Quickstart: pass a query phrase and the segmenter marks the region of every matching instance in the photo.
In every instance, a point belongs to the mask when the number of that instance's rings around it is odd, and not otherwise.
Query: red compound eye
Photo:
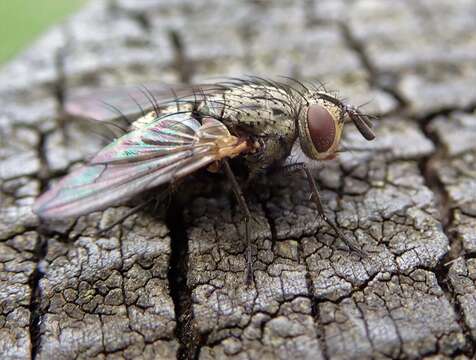
[[[331,147],[335,140],[336,130],[335,122],[333,116],[323,106],[316,104],[312,104],[308,109],[307,117],[309,132],[315,148],[319,153],[324,153]]]

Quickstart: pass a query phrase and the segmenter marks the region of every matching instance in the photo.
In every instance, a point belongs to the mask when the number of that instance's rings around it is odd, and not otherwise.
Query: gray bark
[[[476,142],[476,91],[476,69],[474,5],[467,1],[378,2],[360,1],[181,1],[114,0],[94,2],[60,26],[54,28],[0,72],[0,358],[118,358],[293,358],[297,359],[432,358],[473,358],[476,347]],[[263,178],[249,192],[248,201],[254,216],[254,285],[244,285],[245,252],[242,215],[225,192],[197,194],[184,209],[173,205],[164,211],[138,213],[99,238],[94,234],[128,211],[126,206],[92,214],[56,228],[42,225],[31,211],[32,201],[54,181],[101,146],[101,141],[76,123],[62,120],[65,101],[72,93],[122,84],[198,82],[213,76],[242,74],[266,76],[290,75],[303,80],[322,81],[356,104],[372,100],[366,109],[381,116],[376,125],[377,140],[368,144],[348,125],[344,143],[353,150],[321,165],[316,173],[326,208],[345,233],[354,238],[370,256],[362,260],[348,251],[317,215],[304,180],[300,175]]]

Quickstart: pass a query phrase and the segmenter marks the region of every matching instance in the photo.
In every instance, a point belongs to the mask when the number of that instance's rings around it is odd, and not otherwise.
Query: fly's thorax
[[[338,105],[322,99],[318,99],[312,98],[307,105],[302,107],[301,111],[297,119],[297,124],[299,135],[300,145],[305,155],[312,159],[319,160],[330,159],[334,157],[339,147],[344,124],[344,110]]]
[[[250,176],[281,162],[287,157],[297,136],[294,109],[290,108],[289,94],[287,94],[281,89],[260,85],[245,85],[239,87],[235,87],[221,93],[208,96],[198,111],[203,116],[210,116],[220,120],[230,131],[234,135],[256,145],[253,149],[242,157],[243,162],[250,172]]]
[[[283,114],[290,114],[291,110],[285,100],[289,96],[281,89],[274,88],[270,86],[258,85],[254,85],[250,84],[228,89],[222,93],[212,95],[207,97],[200,108],[202,113],[211,116],[234,122],[253,124],[257,126],[261,126],[274,122],[276,113]]]

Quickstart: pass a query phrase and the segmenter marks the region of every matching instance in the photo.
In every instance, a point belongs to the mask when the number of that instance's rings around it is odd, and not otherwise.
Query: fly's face
[[[346,105],[337,99],[325,93],[316,93],[301,110],[297,119],[300,144],[303,151],[309,158],[317,160],[333,159],[338,150],[345,122],[348,118],[354,123],[362,135],[368,140],[372,140],[375,136],[371,129],[371,123],[367,116],[361,113],[358,109]]]

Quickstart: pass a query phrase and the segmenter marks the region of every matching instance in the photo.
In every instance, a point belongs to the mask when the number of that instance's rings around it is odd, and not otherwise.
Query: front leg
[[[313,199],[316,206],[319,214],[328,225],[336,232],[337,236],[343,240],[346,245],[353,251],[357,253],[361,258],[366,255],[364,251],[357,245],[351,240],[343,234],[335,223],[330,219],[327,216],[321,201],[317,185],[314,179],[308,166],[304,163],[297,163],[295,164],[288,165],[278,169],[288,172],[302,171],[305,175],[307,179],[311,192],[311,198]]]
[[[252,267],[252,257],[251,242],[249,224],[251,217],[251,213],[248,207],[240,186],[239,185],[227,160],[225,159],[223,162],[225,172],[227,176],[231,183],[233,191],[235,195],[239,205],[244,214],[245,228],[245,235],[247,247],[246,252],[246,272],[245,279],[247,285],[250,285],[252,281],[252,276],[253,272]]]

